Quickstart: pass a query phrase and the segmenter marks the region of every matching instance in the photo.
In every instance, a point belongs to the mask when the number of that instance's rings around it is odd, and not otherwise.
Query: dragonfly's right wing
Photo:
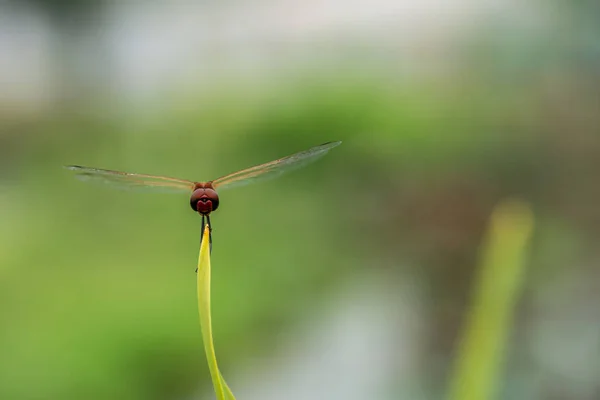
[[[81,166],[72,165],[65,167],[74,172],[77,178],[84,181],[98,182],[108,184],[114,187],[126,189],[136,189],[160,191],[183,192],[191,192],[195,184],[191,181],[175,178],[142,174],[129,173],[125,172],[85,167]]]
[[[327,154],[329,150],[341,144],[341,140],[334,142],[329,142],[270,162],[252,167],[218,178],[212,182],[217,189],[234,187],[276,177],[284,173],[304,166],[315,161],[321,157]]]

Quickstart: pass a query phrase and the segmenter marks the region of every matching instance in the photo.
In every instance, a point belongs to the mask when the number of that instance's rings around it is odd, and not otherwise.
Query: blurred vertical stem
[[[197,277],[197,286],[198,304],[200,323],[205,351],[210,372],[216,396],[218,400],[235,400],[234,396],[222,376],[218,368],[213,341],[212,334],[210,296],[211,272],[209,237],[210,233],[208,225],[205,225],[204,231],[200,249]]]
[[[528,204],[517,200],[508,200],[499,204],[493,212],[487,237],[483,250],[481,265],[475,282],[471,305],[467,315],[465,326],[450,384],[449,400],[483,400],[490,399],[496,394],[500,369],[503,365],[507,334],[510,330],[515,305],[519,297],[524,275],[526,254],[534,223],[532,212]]]

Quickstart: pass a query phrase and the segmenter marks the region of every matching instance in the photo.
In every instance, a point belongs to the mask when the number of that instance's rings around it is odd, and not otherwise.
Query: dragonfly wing
[[[212,182],[214,187],[220,189],[229,188],[243,185],[276,177],[284,173],[304,166],[315,161],[326,154],[331,149],[341,144],[341,140],[334,142],[329,142],[289,156],[263,164],[248,168],[222,177],[217,179]]]
[[[124,189],[142,190],[146,190],[168,192],[190,192],[194,186],[194,182],[175,178],[142,174],[129,173],[125,172],[71,165],[65,167],[74,172],[76,177],[80,180],[107,184],[113,187]]]

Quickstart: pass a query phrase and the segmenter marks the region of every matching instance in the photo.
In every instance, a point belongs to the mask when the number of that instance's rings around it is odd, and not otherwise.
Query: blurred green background
[[[530,203],[537,223],[527,257],[524,286],[517,298],[495,399],[600,399],[600,250],[600,6],[595,2],[432,1],[226,2],[165,2],[114,4],[110,2],[14,0],[0,3],[0,399],[213,399],[197,318],[194,274],[199,246],[200,218],[190,210],[188,195],[125,192],[79,182],[61,166],[69,163],[204,181],[332,140],[344,142],[315,164],[271,181],[221,192],[220,208],[213,216],[213,321],[217,356],[223,373],[238,399],[442,399],[447,391],[490,215],[498,201],[515,196]]]

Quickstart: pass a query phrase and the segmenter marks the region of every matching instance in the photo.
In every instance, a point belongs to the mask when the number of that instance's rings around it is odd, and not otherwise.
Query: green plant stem
[[[481,265],[474,289],[471,306],[468,312],[464,330],[450,384],[449,400],[484,400],[492,398],[496,393],[500,368],[503,364],[507,336],[512,322],[515,305],[520,294],[525,268],[526,249],[533,229],[533,216],[529,206],[525,203],[515,200],[509,200],[498,205],[492,214],[490,226],[483,252]]]

